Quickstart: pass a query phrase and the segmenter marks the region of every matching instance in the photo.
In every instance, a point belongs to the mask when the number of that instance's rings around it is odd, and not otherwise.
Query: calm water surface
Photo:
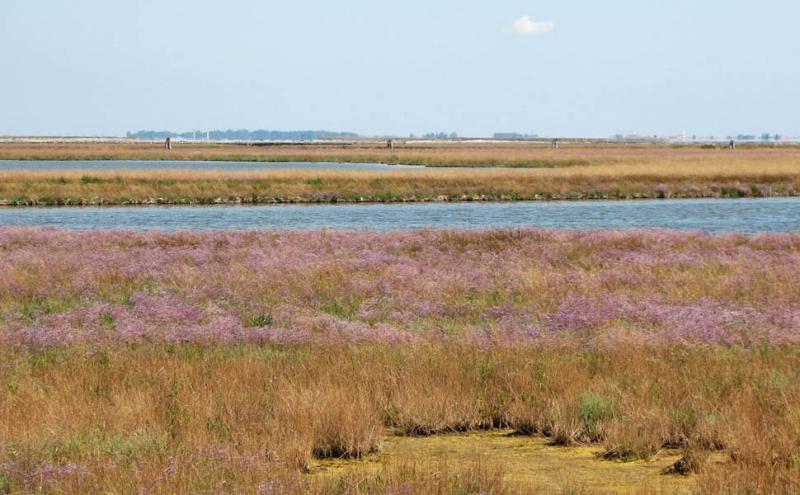
[[[55,208],[0,208],[0,226],[45,226],[71,229],[202,230],[234,229],[239,230],[262,229],[346,229],[401,230],[421,228],[447,229],[466,228],[554,228],[587,229],[663,228],[715,232],[777,232],[800,231],[800,198],[774,198],[776,199],[603,201],[496,203],[454,203],[330,205],[143,207]]]
[[[237,162],[215,161],[161,161],[115,160],[104,161],[92,160],[59,161],[37,160],[33,161],[0,160],[0,170],[50,171],[55,170],[206,170],[245,171],[292,169],[319,170],[385,170],[408,169],[424,169],[425,167],[418,166],[390,165],[374,163],[332,163],[324,162],[314,163],[292,162]]]

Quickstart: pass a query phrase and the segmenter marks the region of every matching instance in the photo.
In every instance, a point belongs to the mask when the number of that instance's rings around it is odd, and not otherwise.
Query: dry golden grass
[[[245,347],[147,346],[36,351],[2,350],[0,409],[0,492],[45,491],[64,493],[138,491],[163,493],[252,492],[268,483],[291,487],[285,492],[347,493],[346,486],[378,487],[361,493],[384,493],[396,475],[362,478],[362,486],[347,477],[322,484],[302,474],[313,458],[361,455],[379,449],[384,433],[424,434],[501,426],[550,437],[556,443],[601,442],[611,459],[646,459],[665,446],[683,448],[695,461],[702,493],[794,493],[800,486],[797,456],[800,433],[799,355],[793,348],[652,350],[633,347],[601,350],[479,348],[452,342],[401,346]],[[410,478],[422,493],[430,487],[455,485],[470,478],[423,470]],[[479,484],[502,494],[502,475],[492,468],[475,477],[461,493],[479,493]],[[702,459],[713,451],[724,452],[729,461],[711,466]]]
[[[749,163],[749,172],[760,172],[760,167],[770,167],[777,162],[799,163],[800,147],[793,146],[741,148],[734,153],[720,149],[704,149],[694,146],[680,147],[645,145],[566,144],[558,151],[538,143],[476,143],[402,144],[390,151],[379,143],[362,142],[350,145],[281,145],[261,147],[227,144],[179,143],[169,152],[159,143],[104,144],[74,144],[0,143],[0,159],[90,159],[194,160],[299,161],[340,161],[424,164],[433,165],[530,165],[537,166],[627,164],[639,165],[664,163],[696,165],[710,163]]]

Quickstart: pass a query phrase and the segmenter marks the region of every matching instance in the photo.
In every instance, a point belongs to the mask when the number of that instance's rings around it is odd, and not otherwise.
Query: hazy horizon
[[[798,96],[800,35],[795,26],[800,14],[800,4],[788,0],[692,2],[681,0],[658,6],[630,0],[614,0],[601,4],[578,1],[507,1],[498,6],[476,1],[407,2],[401,5],[362,0],[333,4],[317,0],[288,3],[202,0],[162,3],[151,0],[113,4],[96,0],[72,2],[8,0],[0,17],[0,55],[4,69],[0,82],[0,135],[121,135],[137,130],[250,129],[349,131],[364,135],[405,135],[452,131],[464,136],[489,136],[498,131],[570,137],[606,137],[618,133],[724,135],[743,133],[800,135]]]

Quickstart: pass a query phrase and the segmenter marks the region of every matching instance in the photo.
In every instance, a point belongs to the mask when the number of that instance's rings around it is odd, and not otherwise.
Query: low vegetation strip
[[[800,234],[712,235],[658,231],[594,232],[521,231],[372,233],[368,232],[140,233],[117,231],[79,233],[46,229],[0,229],[0,491],[77,493],[131,491],[151,493],[244,492],[281,493],[536,493],[537,487],[513,487],[504,482],[503,469],[487,457],[466,472],[412,468],[320,479],[308,474],[318,459],[376,456],[386,435],[433,435],[499,428],[547,438],[556,446],[594,445],[604,453],[598,463],[650,459],[663,449],[681,449],[682,459],[664,477],[692,473],[697,493],[793,493],[800,485],[797,450],[800,443]]]
[[[4,329],[1,340],[40,348],[86,342],[194,341],[200,343],[287,343],[323,340],[412,342],[453,333],[462,338],[517,340],[534,344],[562,339],[592,342],[631,340],[646,343],[785,344],[800,341],[800,235],[719,236],[664,231],[572,232],[530,230],[470,232],[422,231],[387,233],[352,232],[152,233],[115,232],[82,233],[45,229],[0,229],[0,316]]]
[[[83,206],[87,205],[216,204],[333,203],[464,201],[513,201],[606,199],[728,198],[794,196],[800,195],[800,175],[781,169],[756,174],[742,173],[736,169],[710,174],[687,169],[664,173],[617,166],[603,167],[579,167],[561,170],[462,170],[365,172],[329,171],[197,172],[175,171],[64,171],[32,172],[10,171],[0,172],[0,206]]]

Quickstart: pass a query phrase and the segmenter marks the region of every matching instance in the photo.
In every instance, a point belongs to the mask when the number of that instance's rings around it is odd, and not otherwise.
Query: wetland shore
[[[38,144],[0,143],[0,160],[207,160],[220,163],[219,170],[190,171],[168,170],[63,170],[33,171],[24,169],[0,171],[0,206],[66,206],[99,205],[333,203],[483,201],[775,197],[800,195],[800,148],[790,147],[740,149],[735,152],[694,147],[582,145],[556,150],[528,144],[490,144],[406,145],[389,151],[376,145],[342,146],[273,146],[265,148],[251,146],[180,144],[170,152],[154,144]],[[239,172],[225,170],[224,161],[260,162],[331,162],[331,170],[272,170]],[[413,164],[445,170],[336,171],[337,162]]]

